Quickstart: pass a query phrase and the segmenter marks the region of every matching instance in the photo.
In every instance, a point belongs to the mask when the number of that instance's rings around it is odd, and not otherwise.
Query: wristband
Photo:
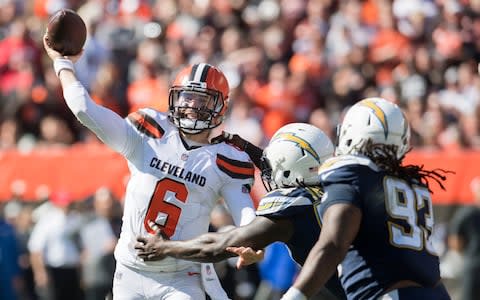
[[[307,300],[307,297],[298,289],[292,286],[288,290],[282,297],[281,300]]]
[[[70,70],[73,72],[74,72],[74,66],[72,61],[66,58],[56,58],[53,63],[54,71],[58,78],[59,76],[61,71],[65,69]]]

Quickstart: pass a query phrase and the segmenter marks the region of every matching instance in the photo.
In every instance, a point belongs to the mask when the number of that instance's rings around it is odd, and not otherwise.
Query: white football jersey
[[[115,256],[118,262],[131,267],[151,271],[174,271],[183,269],[194,263],[169,257],[160,261],[146,262],[138,258],[134,246],[137,237],[147,235],[154,232],[148,225],[149,220],[154,221],[171,240],[187,240],[207,232],[210,220],[210,214],[218,199],[233,189],[247,195],[253,182],[254,166],[246,153],[224,143],[190,148],[182,139],[177,128],[170,122],[165,114],[149,109],[143,109],[128,116],[128,144],[122,154],[127,158],[131,176],[127,186],[125,197],[123,223],[121,235],[115,251]]]
[[[64,97],[67,105],[80,122],[96,134],[106,145],[126,158],[131,174],[125,195],[123,223],[121,235],[115,251],[117,262],[133,268],[149,271],[173,272],[190,267],[194,262],[169,258],[156,262],[145,262],[139,259],[134,248],[137,236],[143,236],[155,232],[147,225],[150,220],[159,225],[164,233],[172,240],[185,240],[207,232],[210,219],[210,212],[221,196],[229,208],[236,225],[244,225],[255,219],[255,212],[249,192],[253,183],[254,167],[247,154],[227,144],[204,145],[200,147],[189,147],[181,138],[178,129],[170,122],[165,114],[149,109],[144,109],[129,115],[125,120],[112,111],[94,102],[79,81],[70,84],[64,88]]]

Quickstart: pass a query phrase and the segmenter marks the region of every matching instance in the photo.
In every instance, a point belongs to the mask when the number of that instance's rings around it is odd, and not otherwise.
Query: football
[[[85,41],[86,41],[87,29],[85,24],[81,17],[74,11],[69,9],[62,9],[55,13],[48,21],[46,35],[46,43],[53,49],[65,56],[70,56],[78,54],[83,48]]]

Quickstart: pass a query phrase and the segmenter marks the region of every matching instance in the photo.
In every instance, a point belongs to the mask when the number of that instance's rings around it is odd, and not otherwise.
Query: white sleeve
[[[85,126],[95,133],[99,139],[103,141],[108,146],[114,150],[127,156],[128,140],[135,136],[131,133],[127,121],[113,111],[95,103],[91,98],[88,93],[80,82],[75,82],[64,89],[64,97],[67,105],[79,121]]]
[[[33,228],[32,232],[28,241],[27,246],[29,252],[43,252],[46,246],[46,245],[48,237],[47,231],[48,233],[48,227],[46,226],[46,222],[44,218],[37,222]]]
[[[251,198],[249,193],[242,191],[242,187],[241,183],[237,182],[232,182],[224,186],[221,192],[223,199],[224,197],[225,202],[229,209],[233,219],[236,226],[240,226],[245,225],[251,222],[256,217],[255,210],[253,206],[253,202]]]

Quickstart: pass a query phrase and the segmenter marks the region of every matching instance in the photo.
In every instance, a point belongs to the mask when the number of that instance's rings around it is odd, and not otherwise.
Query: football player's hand
[[[83,53],[83,49],[79,54],[72,56],[64,56],[59,52],[50,47],[47,42],[47,35],[45,34],[43,38],[43,43],[45,50],[47,54],[50,58],[51,60],[55,60],[57,58],[67,58],[73,62],[74,63],[80,58]]]
[[[162,260],[167,256],[163,254],[163,249],[165,244],[168,239],[162,232],[159,226],[153,222],[149,221],[149,225],[154,231],[155,229],[155,234],[145,237],[137,237],[137,241],[134,246],[138,256],[145,261],[151,261]]]
[[[263,260],[264,256],[264,251],[262,250],[258,250],[256,251],[249,247],[227,247],[226,250],[235,254],[238,255],[238,260],[236,265],[237,269],[239,269],[243,267],[260,261]]]
[[[224,131],[223,130],[221,134],[211,139],[211,144],[216,144],[224,142],[237,148],[247,153],[250,158],[256,166],[260,169],[262,168],[261,158],[263,154],[263,149],[256,146],[241,137],[237,134],[232,134]]]
[[[217,144],[223,142],[236,147],[241,150],[244,151],[248,142],[237,134],[233,134],[223,131],[222,132],[222,133],[215,137],[211,139],[211,144]]]

